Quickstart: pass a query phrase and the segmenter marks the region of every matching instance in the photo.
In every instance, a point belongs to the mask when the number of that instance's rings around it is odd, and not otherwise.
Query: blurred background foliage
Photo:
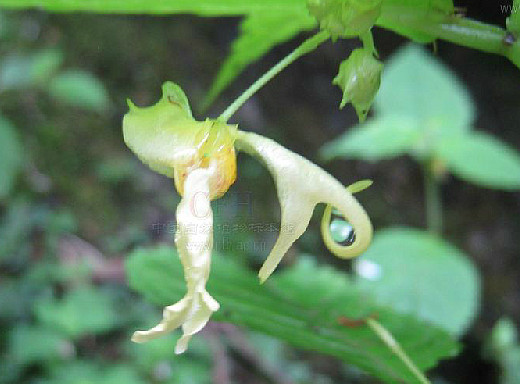
[[[337,109],[342,93],[331,84],[341,60],[359,43],[349,40],[326,44],[286,70],[241,108],[235,118],[242,129],[260,132],[325,167],[346,185],[360,179],[374,179],[372,187],[357,195],[373,219],[377,234],[369,251],[353,263],[332,258],[320,240],[318,214],[284,260],[283,268],[265,286],[258,286],[254,273],[274,243],[280,215],[274,185],[268,172],[247,156],[239,155],[238,181],[223,199],[214,202],[216,255],[209,288],[223,306],[184,356],[172,354],[177,334],[139,346],[129,342],[132,331],[150,326],[160,318],[160,305],[172,303],[183,294],[184,284],[175,251],[158,243],[173,243],[175,208],[179,200],[170,181],[146,169],[124,146],[120,128],[128,96],[142,106],[157,100],[162,82],[173,79],[185,89],[197,117],[218,115],[235,96],[302,40],[302,36],[276,47],[231,82],[243,67],[269,50],[257,35],[247,37],[247,31],[267,25],[250,16],[239,28],[241,18],[156,17],[79,14],[61,15],[35,11],[0,11],[0,383],[356,383],[414,381],[359,319],[377,316],[421,368],[433,367],[428,376],[438,383],[519,383],[520,349],[517,332],[520,315],[520,220],[520,179],[519,70],[502,58],[439,42],[436,56],[387,31],[376,29],[375,38],[385,68],[382,86],[367,122],[359,126],[353,108]],[[504,26],[505,16],[496,4],[470,3],[469,16]],[[313,27],[304,17],[287,24],[272,37],[274,42],[286,40],[295,30]],[[233,55],[218,72],[228,52],[255,45],[257,53],[244,59]],[[349,237],[349,225],[337,218],[331,224],[338,241]],[[283,22],[271,15],[268,31]],[[230,48],[240,29],[245,34]],[[258,223],[269,230],[249,230]]]

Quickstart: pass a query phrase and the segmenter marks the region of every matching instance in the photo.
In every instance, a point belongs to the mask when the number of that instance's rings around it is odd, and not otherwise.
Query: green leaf
[[[381,86],[375,101],[376,112],[382,115],[401,115],[415,119],[419,125],[428,135],[429,141],[439,135],[467,130],[471,127],[474,117],[474,109],[469,94],[462,84],[447,68],[418,46],[413,44],[407,46],[399,51],[386,63]]]
[[[371,161],[379,160],[396,156],[401,155],[409,151],[420,138],[421,132],[416,120],[403,115],[390,115],[377,117],[365,123],[352,128],[336,139],[324,145],[320,150],[321,159],[328,160],[339,157],[343,158],[360,159]]]
[[[172,354],[172,345],[176,344],[173,335],[164,335],[166,336],[141,344],[131,343],[129,349],[134,362],[134,366],[138,367],[141,372],[147,376],[152,376],[158,381],[164,381],[170,384],[187,384],[210,383],[211,379],[212,357],[210,347],[205,339],[201,338],[194,338],[190,343],[190,347],[187,353],[179,355]],[[154,326],[153,322],[147,325]]]
[[[63,55],[61,51],[57,49],[50,48],[41,51],[33,55],[32,62],[31,75],[33,82],[37,84],[41,84],[49,80],[49,79],[57,70],[61,65],[63,61]]]
[[[74,338],[90,333],[92,334],[106,332],[118,325],[118,316],[114,308],[112,299],[107,292],[102,291],[89,287],[80,287],[70,292],[61,300],[45,297],[38,302],[35,309],[37,318],[48,326],[60,331],[67,336]]]
[[[425,369],[432,367],[441,358],[457,353],[457,345],[445,332],[404,315],[399,315],[388,309],[373,305],[367,296],[362,295],[345,275],[327,268],[319,268],[310,262],[303,262],[285,273],[274,276],[265,284],[260,286],[255,275],[222,256],[214,255],[208,290],[220,303],[222,308],[214,314],[213,319],[232,323],[279,338],[301,348],[313,350],[340,358],[388,382],[416,382],[402,362],[392,354],[376,335],[365,326],[349,327],[338,325],[338,317],[345,316],[356,318],[377,313],[379,321],[388,328],[419,367]],[[185,295],[185,286],[181,265],[173,249],[166,247],[152,249],[140,249],[131,254],[126,264],[130,285],[156,304],[169,305]]]
[[[53,360],[58,359],[63,356],[67,349],[73,351],[73,347],[60,333],[48,328],[37,326],[20,325],[13,328],[10,334],[9,341],[9,354],[12,359],[14,364],[21,365],[27,365],[36,362]]]
[[[70,70],[61,73],[54,77],[49,85],[49,93],[58,100],[66,104],[95,111],[102,111],[106,110],[109,104],[109,100],[107,92],[103,84],[95,77],[91,74],[83,71],[75,70]]]
[[[12,54],[4,57],[0,62],[0,92],[13,89],[18,89],[26,87],[32,83],[29,75],[31,66],[29,58],[25,56]]]
[[[416,42],[427,43],[435,40],[435,36],[420,31],[415,28],[406,25],[406,20],[412,20],[416,25],[420,25],[435,22],[441,22],[445,20],[447,16],[453,15],[454,11],[453,0],[388,0],[383,2],[381,17],[377,20],[377,25],[394,31],[408,37]]]
[[[517,38],[520,33],[520,0],[514,0],[512,5],[510,9],[511,11],[510,16],[506,19],[507,30],[517,36]],[[501,6],[502,10],[506,9],[510,5],[503,4]]]
[[[54,371],[50,380],[43,381],[44,384],[59,384],[63,383],[74,384],[144,384],[145,380],[140,377],[132,366],[125,364],[113,364],[108,367],[103,367],[92,361],[84,360],[79,360],[70,364],[58,366]]]
[[[355,268],[360,278],[360,286],[376,296],[379,302],[390,306],[397,311],[416,316],[439,326],[456,335],[461,335],[468,328],[477,312],[480,293],[480,284],[478,274],[475,268],[465,255],[454,247],[438,238],[422,231],[410,229],[388,229],[377,233],[370,248],[356,261]]]
[[[305,9],[305,0],[250,0],[246,1],[240,0],[178,0],[172,1],[154,0],[47,0],[43,2],[39,0],[0,0],[0,6],[7,8],[23,8],[34,7],[51,11],[64,12],[84,11],[106,13],[164,14],[183,13],[190,13],[207,16],[230,15],[237,15],[261,11],[269,11],[275,13]]]
[[[303,30],[307,30],[313,28],[316,24],[315,20],[304,11],[302,12],[256,12],[249,15],[242,22],[240,36],[233,42],[230,54],[222,65],[204,102],[206,106],[212,103],[216,98],[229,84],[234,78],[240,74],[245,67],[256,60],[267,52],[275,45],[290,39]]]
[[[520,189],[520,156],[517,151],[500,141],[489,135],[482,133],[472,133],[464,135],[456,135],[451,137],[447,137],[436,145],[436,153],[439,158],[443,160],[448,168],[455,174],[463,179],[485,187],[503,189]]]
[[[20,55],[16,54],[10,55],[3,59],[0,65],[0,91],[15,89],[22,89],[34,86],[39,86],[48,81],[51,76],[58,68],[62,63],[63,57],[61,51],[53,48],[47,48],[29,55]]]
[[[23,165],[23,149],[15,128],[10,122],[1,116],[0,117],[0,199],[6,197],[10,192],[14,184],[15,180]]]

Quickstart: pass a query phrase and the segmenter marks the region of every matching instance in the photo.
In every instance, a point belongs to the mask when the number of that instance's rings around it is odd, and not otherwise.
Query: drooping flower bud
[[[380,86],[383,64],[375,58],[372,52],[360,48],[352,51],[351,55],[341,63],[338,74],[332,83],[338,85],[343,91],[343,95],[340,107],[341,110],[349,101],[354,107],[361,122],[364,121]]]
[[[207,119],[201,122],[194,120],[185,94],[179,86],[171,82],[166,82],[163,86],[163,94],[158,103],[150,107],[138,108],[129,100],[130,111],[125,116],[123,122],[123,131],[125,143],[142,161],[156,171],[169,177],[174,178],[176,187],[181,196],[184,194],[184,183],[187,176],[192,170],[200,168],[207,168],[210,162],[216,163],[216,171],[210,180],[210,199],[218,198],[226,192],[236,179],[236,157],[234,146],[237,129],[237,125],[230,125],[214,120]]]
[[[377,20],[381,12],[381,8],[382,0],[307,0],[307,6],[309,11],[319,22],[321,29],[328,31],[333,38],[342,37],[351,37],[361,35],[369,31]]]

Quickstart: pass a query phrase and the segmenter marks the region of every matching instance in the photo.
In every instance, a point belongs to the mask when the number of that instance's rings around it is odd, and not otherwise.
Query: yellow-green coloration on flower
[[[218,171],[210,182],[212,199],[222,196],[233,183],[236,177],[236,157],[234,147],[237,129],[236,125],[230,125],[214,120],[207,120],[200,122],[193,119],[187,98],[179,86],[171,82],[166,82],[163,86],[163,95],[158,103],[150,107],[138,108],[129,100],[130,112],[125,115],[123,122],[123,131],[125,143],[142,161],[156,171],[174,179],[177,190],[182,196],[184,192],[184,183],[187,175],[191,170],[208,167],[209,159],[216,161]]]
[[[213,238],[213,218],[210,201],[224,194],[236,178],[235,146],[260,159],[267,167],[274,177],[280,202],[282,223],[279,236],[258,275],[262,283],[271,275],[289,248],[306,230],[314,208],[319,203],[325,203],[337,208],[354,229],[356,238],[350,246],[336,245],[327,230],[324,231],[324,242],[337,257],[348,258],[357,256],[367,248],[372,236],[372,226],[366,213],[348,190],[329,174],[314,164],[269,139],[256,134],[239,131],[237,127],[215,120],[197,121],[193,119],[186,96],[176,84],[167,81],[163,87],[163,96],[156,105],[140,109],[129,102],[130,110],[124,117],[123,128],[125,142],[140,159],[154,170],[174,179],[178,191],[183,197],[177,209],[177,230],[175,241],[184,270],[187,287],[187,293],[183,299],[164,309],[162,321],[150,330],[135,332],[132,341],[144,342],[182,326],[183,334],[176,345],[176,353],[184,353],[190,338],[204,327],[213,312],[219,309],[219,305],[205,289],[209,276]]]
[[[317,19],[320,25],[321,29],[328,31],[333,38],[342,37],[352,37],[364,34],[369,31],[376,22],[381,12],[382,0],[307,0],[307,7],[311,15]]]
[[[375,58],[373,54],[368,50],[359,48],[352,51],[349,57],[341,63],[338,74],[332,83],[338,85],[343,91],[343,95],[340,107],[341,110],[349,101],[354,107],[361,122],[364,121],[380,86],[383,64]]]

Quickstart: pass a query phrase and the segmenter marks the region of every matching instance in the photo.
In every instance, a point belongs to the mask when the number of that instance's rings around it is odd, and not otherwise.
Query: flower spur
[[[349,190],[325,171],[301,156],[290,151],[274,141],[259,135],[238,130],[236,125],[230,125],[218,120],[197,121],[193,119],[187,98],[179,86],[167,81],[163,86],[163,95],[159,102],[151,107],[139,108],[129,101],[130,111],[124,116],[123,131],[125,143],[142,161],[156,171],[174,179],[176,187],[182,198],[177,210],[177,229],[175,241],[184,270],[188,290],[183,299],[164,309],[162,322],[147,331],[136,331],[131,340],[138,342],[145,342],[182,326],[183,336],[178,340],[175,353],[185,352],[190,337],[204,327],[213,312],[219,309],[219,304],[206,290],[205,286],[209,277],[213,239],[213,218],[210,201],[223,195],[236,180],[236,149],[241,150],[257,158],[264,163],[274,177],[281,208],[281,229],[275,244],[259,272],[260,283],[264,282],[273,272],[289,248],[306,230],[315,206],[319,203],[328,203],[322,223],[322,234],[326,245],[332,253],[341,258],[350,258],[361,254],[369,245],[372,235],[372,226],[366,213]],[[356,235],[352,244],[344,246],[334,242],[328,230],[332,205],[340,212],[351,225]]]

